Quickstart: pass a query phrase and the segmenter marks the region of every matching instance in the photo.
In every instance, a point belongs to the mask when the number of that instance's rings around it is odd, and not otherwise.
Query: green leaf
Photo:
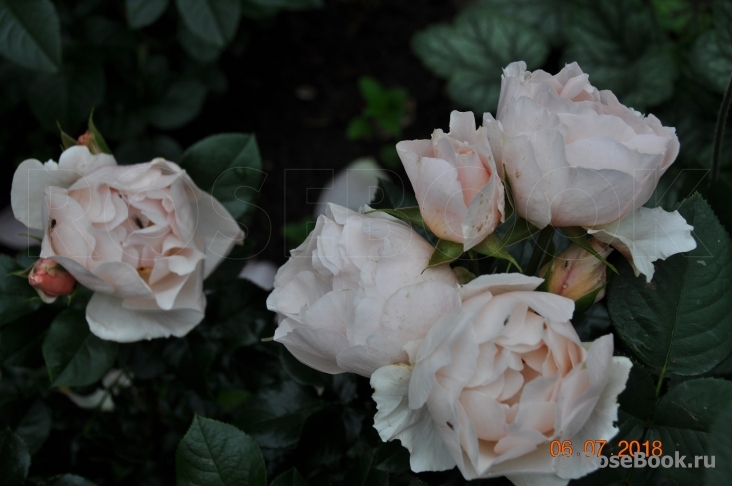
[[[278,9],[298,11],[300,10],[317,9],[324,7],[324,0],[244,0],[251,4],[263,7]]]
[[[615,266],[611,264],[596,251],[590,244],[586,236],[587,234],[586,230],[580,227],[565,227],[560,230],[566,237],[602,262],[615,273],[617,274],[618,272]]]
[[[397,185],[383,178],[379,178],[378,183],[378,191],[374,195],[374,200],[371,201],[370,206],[375,209],[387,209],[396,208],[400,209],[406,207],[417,207],[418,203],[413,193],[409,192],[401,180],[402,184]]]
[[[724,93],[732,73],[732,2],[719,0],[714,4],[714,28],[706,32],[699,37],[692,48],[689,58],[697,73],[709,82],[716,91]]]
[[[220,285],[209,298],[210,306],[207,310],[207,314],[212,317],[217,324],[213,330],[213,336],[222,340],[230,351],[243,346],[250,346],[258,343],[264,337],[262,333],[271,320],[271,315],[262,304],[266,300],[268,292],[246,279],[235,279]]]
[[[262,179],[261,160],[255,137],[248,134],[222,134],[209,137],[189,147],[183,155],[179,165],[187,171],[199,188],[211,194],[237,219],[249,211],[259,189]]]
[[[168,0],[125,0],[125,5],[128,23],[131,29],[139,29],[151,25],[159,19],[165,11],[168,5]]]
[[[280,475],[271,482],[269,486],[308,486],[308,484],[299,472],[294,468],[292,468]]]
[[[25,481],[31,461],[27,448],[22,439],[15,434],[8,427],[4,431],[0,432],[0,471],[2,471],[3,486],[21,486],[25,484]]]
[[[281,233],[285,238],[291,247],[296,247],[303,243],[315,227],[316,223],[312,216],[308,214],[298,221],[295,221],[284,224],[282,228]]]
[[[653,426],[648,429],[647,440],[661,440],[663,445],[663,455],[674,456],[676,451],[686,456],[685,464],[694,463],[694,456],[710,455],[710,435],[712,423],[732,400],[732,382],[718,379],[697,379],[683,382],[670,390],[660,401],[653,419]],[[689,486],[702,486],[703,476],[698,469],[664,468],[662,474],[678,484]],[[698,467],[703,468],[703,460]]]
[[[90,147],[90,151],[95,154],[101,153],[105,154],[112,155],[112,152],[104,138],[101,133],[96,126],[93,119],[93,109],[88,120],[88,131],[90,135],[91,140]]]
[[[61,139],[61,143],[63,150],[65,150],[76,145],[77,144],[77,140],[69,135],[62,129],[61,125],[57,121],[57,126],[59,130]]]
[[[225,46],[235,37],[241,14],[241,4],[239,0],[176,0],[177,7],[187,27],[200,38],[220,48]]]
[[[168,89],[160,101],[151,107],[148,112],[150,123],[157,128],[167,130],[182,127],[191,121],[199,114],[206,99],[207,89],[200,81],[193,79],[182,79],[173,83]]]
[[[254,398],[243,406],[235,424],[254,437],[260,446],[264,448],[290,449],[298,444],[306,419],[323,407],[315,397],[311,386],[307,389],[297,384],[293,381],[288,380],[258,390]]]
[[[366,118],[359,116],[360,117],[353,118],[349,124],[346,131],[346,138],[349,140],[359,140],[369,138],[373,133],[373,128],[370,122]]]
[[[96,486],[96,483],[77,475],[69,474],[63,474],[63,475],[54,477],[47,481],[43,483],[43,486]]]
[[[0,0],[0,53],[12,61],[24,67],[31,69],[50,72],[56,72],[61,67],[62,59],[60,21],[53,3],[49,0]]]
[[[716,463],[714,468],[709,468],[705,470],[705,484],[709,486],[721,484],[726,484],[732,476],[732,402],[728,402],[721,408],[717,417],[712,424],[710,429],[708,453],[715,458]]]
[[[511,246],[526,239],[535,234],[540,232],[542,230],[536,227],[524,219],[517,216],[514,222],[502,236],[502,240],[505,246]]]
[[[36,400],[15,428],[15,432],[25,443],[31,455],[35,454],[39,450],[50,434],[52,422],[51,413],[50,409],[40,400]]]
[[[53,321],[43,344],[43,352],[52,386],[85,386],[96,382],[104,376],[114,363],[118,350],[118,343],[102,340],[90,332],[84,313],[73,309],[68,309],[59,314]]]
[[[651,420],[656,402],[655,387],[652,377],[648,371],[639,364],[634,362],[624,391],[619,396],[618,401],[621,409],[625,412],[642,421]]]
[[[499,15],[488,5],[467,9],[457,17],[453,25],[434,25],[416,34],[412,42],[413,49],[422,62],[438,76],[448,79],[448,93],[455,102],[479,112],[494,111],[498,101],[502,68],[517,60],[524,60],[530,70],[542,66],[549,51],[547,42],[542,34],[516,17]]]
[[[396,209],[378,209],[366,212],[368,214],[379,211],[390,215],[408,223],[410,223],[424,229],[426,228],[426,224],[421,214],[419,207],[404,207]]]
[[[27,279],[9,274],[23,269],[16,261],[6,255],[0,255],[0,325],[8,323],[24,315],[32,312],[38,309],[42,304],[37,293],[30,285]]]
[[[486,256],[507,260],[512,263],[521,272],[522,270],[520,266],[513,257],[506,249],[507,244],[496,234],[494,233],[489,235],[482,241],[471,249]]]
[[[505,17],[517,18],[533,27],[544,34],[549,42],[554,45],[562,45],[564,31],[562,24],[563,16],[566,6],[564,0],[483,0],[481,3],[495,12]]]
[[[75,474],[63,474],[60,476],[56,476],[44,482],[42,486],[97,486],[97,483],[95,483]]]
[[[695,194],[680,205],[678,211],[694,229],[693,233],[698,248],[686,254],[677,254],[664,261],[657,262],[653,283],[647,284],[643,278],[635,277],[629,265],[624,262],[619,275],[614,278],[609,287],[609,308],[611,317],[621,338],[643,363],[657,373],[671,372],[686,376],[702,374],[712,369],[732,352],[732,251],[730,239],[709,206],[699,195]]]
[[[590,81],[600,89],[611,89],[622,103],[640,110],[659,104],[672,96],[677,70],[670,43],[654,19],[652,7],[645,0],[618,0],[611,2],[598,2],[594,0],[578,0],[570,11],[567,34],[569,43],[564,56],[566,62],[578,62],[583,71],[590,74]]]
[[[210,43],[199,37],[188,28],[183,21],[178,26],[178,41],[189,56],[200,62],[205,63],[213,62],[221,55],[223,48]]]
[[[179,445],[176,454],[176,485],[181,486],[266,486],[266,471],[261,451],[253,439],[233,426],[195,415],[191,426]]]
[[[438,241],[428,263],[428,268],[449,263],[459,258],[463,252],[463,246],[461,243],[457,243],[445,240],[438,240]]]
[[[57,121],[62,126],[74,133],[87,118],[94,107],[102,103],[106,87],[104,71],[101,63],[95,59],[90,57],[73,64],[68,64],[55,74],[38,75],[28,88],[27,98],[32,112],[41,123],[50,130],[55,130]]]

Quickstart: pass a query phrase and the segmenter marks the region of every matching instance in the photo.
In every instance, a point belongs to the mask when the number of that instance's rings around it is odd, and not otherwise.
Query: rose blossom
[[[171,336],[183,336],[202,320],[205,307],[202,283],[243,235],[236,222],[218,201],[198,188],[177,164],[160,159],[136,165],[118,166],[112,156],[101,154],[92,155],[86,146],[73,146],[62,153],[58,163],[51,161],[44,163],[31,159],[20,164],[13,178],[11,201],[15,217],[30,228],[45,230],[40,256],[58,262],[83,285],[95,291],[86,309],[86,317],[92,332],[103,339],[124,342]]]
[[[423,219],[432,232],[442,239],[464,244],[465,251],[472,248],[490,234],[504,218],[504,188],[498,174],[485,127],[476,129],[473,113],[453,111],[450,118],[450,132],[446,134],[438,128],[434,131],[431,140],[402,141],[397,144],[397,151],[415,191]]]
[[[378,410],[374,423],[383,440],[399,439],[410,450],[412,469],[416,471],[449,469],[456,464],[467,479],[507,476],[517,486],[542,484],[563,485],[592,471],[597,465],[581,458],[551,457],[550,442],[569,440],[580,447],[587,440],[608,440],[616,434],[617,397],[624,388],[632,364],[626,357],[613,357],[613,340],[611,334],[582,345],[570,321],[574,306],[571,300],[554,294],[534,291],[543,279],[515,274],[482,275],[460,289],[462,304],[449,312],[433,326],[420,346],[410,349],[411,364],[392,365],[377,370],[370,378]]]
[[[274,288],[267,300],[267,308],[279,314],[279,324],[273,339],[284,344],[295,357],[312,368],[329,373],[354,372],[368,377],[379,366],[408,361],[404,346],[425,336],[432,323],[458,302],[456,277],[448,266],[426,268],[434,248],[403,222],[382,213],[361,214],[333,204],[328,204],[325,214],[318,217],[315,228],[303,244],[291,252],[291,259],[277,271]]]
[[[517,213],[538,227],[584,227],[599,239],[616,247],[624,246],[636,273],[644,273],[650,282],[653,272],[652,261],[695,248],[690,226],[679,213],[642,207],[652,195],[661,176],[674,161],[679,151],[679,142],[673,128],[666,127],[652,114],[645,116],[621,104],[611,91],[600,91],[591,85],[588,77],[575,62],[567,65],[555,76],[540,70],[528,73],[525,62],[514,62],[504,69],[496,122],[490,114],[484,114],[483,125],[487,130],[499,173],[509,180]]]

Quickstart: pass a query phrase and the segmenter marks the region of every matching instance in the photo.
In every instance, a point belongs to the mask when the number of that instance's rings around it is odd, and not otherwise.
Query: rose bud
[[[47,258],[40,258],[35,263],[28,277],[29,284],[34,287],[43,301],[47,303],[51,303],[58,297],[67,295],[73,292],[76,285],[76,279],[54,260]]]
[[[433,132],[431,140],[402,141],[397,144],[397,151],[415,191],[421,214],[426,224],[438,238],[463,244],[466,251],[485,239],[505,218],[504,188],[499,175],[488,140],[488,131],[483,127],[476,129],[474,113],[453,111],[450,117],[450,131],[446,133],[439,129]]]
[[[589,299],[589,295],[594,295],[594,300],[585,304],[588,306],[602,299],[605,294],[606,272],[606,266],[603,262],[586,250],[575,244],[573,244],[551,261],[543,266],[540,271],[539,276],[545,279],[545,288],[548,292],[566,297],[575,301],[578,305],[577,310],[582,311],[579,299]],[[601,257],[605,258],[614,250],[609,245],[591,237],[589,241],[592,247]]]

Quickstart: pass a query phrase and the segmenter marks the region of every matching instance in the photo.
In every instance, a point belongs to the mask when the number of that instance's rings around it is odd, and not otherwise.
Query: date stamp
[[[554,440],[549,445],[549,452],[553,458],[567,458],[558,463],[559,468],[569,468],[573,457],[583,462],[588,461],[596,468],[616,468],[620,467],[627,468],[657,467],[670,468],[701,468],[715,468],[715,456],[694,456],[693,461],[687,459],[677,451],[672,450],[673,455],[664,455],[664,448],[661,440],[647,440],[643,441],[633,440],[622,440],[618,442],[618,451],[603,455],[603,450],[608,442],[604,440],[587,440],[580,444],[575,444],[570,440]]]
[[[581,451],[575,452],[572,441],[568,440],[563,441],[555,440],[550,443],[550,454],[554,457],[561,456],[566,457],[570,457],[574,454],[580,456],[583,452],[586,457],[599,457],[602,453],[603,448],[606,444],[606,440],[588,440],[584,442]],[[636,453],[643,452],[646,457],[659,456],[663,456],[663,446],[662,441],[658,440],[650,441],[649,440],[643,441],[632,440],[632,441],[621,440],[618,444],[620,449],[617,455],[620,457],[626,456],[633,457]],[[612,452],[611,455],[616,455]]]

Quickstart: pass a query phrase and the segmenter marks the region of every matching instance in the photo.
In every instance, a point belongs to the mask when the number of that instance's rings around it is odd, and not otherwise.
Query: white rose
[[[200,190],[177,164],[160,159],[142,164],[119,166],[111,155],[92,155],[86,146],[74,146],[63,152],[58,163],[51,161],[44,164],[34,159],[23,161],[14,174],[11,201],[15,217],[28,227],[44,231],[41,256],[58,262],[81,283],[95,292],[87,307],[86,316],[92,332],[103,339],[121,342],[129,342],[160,337],[185,335],[203,319],[205,304],[201,283],[243,237],[242,231],[224,207],[210,195]]]
[[[403,346],[425,337],[429,328],[445,311],[457,303],[457,280],[448,266],[426,269],[433,247],[404,223],[382,213],[361,214],[330,203],[325,214],[318,218],[315,229],[301,246],[291,252],[291,259],[277,272],[274,288],[267,301],[268,308],[278,313],[280,321],[274,339],[282,343],[302,362],[318,370],[329,373],[354,372],[368,377],[378,367],[409,360]]]
[[[411,452],[411,464],[415,471],[448,469],[457,464],[466,479],[506,476],[517,486],[540,485],[563,485],[596,469],[599,464],[581,457],[553,457],[549,447],[553,440],[569,440],[581,450],[586,440],[610,440],[618,431],[612,424],[617,418],[617,397],[624,388],[631,365],[627,358],[613,356],[613,336],[608,335],[583,346],[569,320],[575,307],[571,300],[557,295],[534,291],[543,279],[515,274],[481,276],[460,289],[462,304],[446,314],[429,332],[419,348],[412,353],[411,365],[393,365],[376,370],[371,379],[378,410],[374,423],[383,440],[399,439]]]
[[[611,244],[627,257],[638,274],[642,272],[650,283],[654,270],[653,261],[695,248],[696,244],[691,234],[692,228],[677,211],[671,212],[643,207],[653,193],[661,177],[674,161],[679,151],[679,142],[673,128],[666,127],[652,114],[645,116],[621,104],[611,91],[594,88],[577,63],[568,64],[555,76],[540,70],[528,73],[525,62],[514,62],[504,69],[496,122],[489,113],[484,115],[483,125],[487,130],[498,170],[509,181],[517,213],[538,227],[583,227],[601,241]]]

